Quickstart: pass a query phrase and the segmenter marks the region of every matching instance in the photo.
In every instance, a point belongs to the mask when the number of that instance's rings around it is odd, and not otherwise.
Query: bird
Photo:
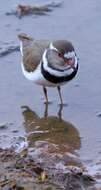
[[[32,38],[30,35],[22,33],[21,32],[18,36],[20,43],[21,60],[21,64],[22,72],[27,79],[32,81],[37,84],[42,86],[45,97],[45,101],[44,102],[48,104],[49,103],[47,91],[47,87],[55,87],[57,88],[60,100],[60,104],[62,105],[64,104],[61,91],[61,86],[72,80],[76,75],[78,71],[78,59],[73,45],[70,41],[61,39],[57,40],[46,40],[42,39],[40,40]]]

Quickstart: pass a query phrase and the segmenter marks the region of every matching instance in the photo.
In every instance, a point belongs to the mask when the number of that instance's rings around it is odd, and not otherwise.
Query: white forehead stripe
[[[51,42],[49,46],[49,49],[53,50],[58,51],[57,48],[55,48],[52,42]]]
[[[68,58],[67,59],[71,58],[75,58],[75,56],[76,56],[74,51],[72,51],[64,54],[64,58]],[[54,46],[52,42],[51,41],[49,48],[49,49],[54,50],[58,52],[58,51]]]
[[[75,56],[75,52],[73,51],[66,53],[64,55],[65,58],[69,59],[70,58],[74,58]]]

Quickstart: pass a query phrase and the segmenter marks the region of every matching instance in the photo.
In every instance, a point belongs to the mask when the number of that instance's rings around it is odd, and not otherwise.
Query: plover
[[[54,41],[42,40],[35,40],[31,37],[26,34],[19,34],[18,37],[20,41],[20,48],[22,59],[21,63],[22,71],[25,77],[30,80],[43,87],[43,89],[45,96],[45,102],[48,103],[47,87],[57,87],[60,99],[60,103],[63,104],[62,94],[61,93],[61,85],[65,84],[76,76],[78,69],[78,60],[73,46],[72,43],[66,40],[58,40]]]

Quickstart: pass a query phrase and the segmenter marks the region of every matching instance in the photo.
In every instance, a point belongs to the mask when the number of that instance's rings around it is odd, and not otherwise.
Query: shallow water
[[[24,1],[10,0],[12,1],[0,0],[0,21],[1,26],[0,35],[0,48],[5,47],[8,45],[18,45],[19,43],[17,36],[18,33],[23,32],[27,33],[38,39],[61,39],[68,39],[72,41],[75,46],[78,55],[80,59],[79,63],[80,65],[78,76],[71,82],[63,87],[63,96],[68,105],[69,106],[63,108],[62,113],[62,124],[60,125],[58,114],[60,108],[58,104],[59,101],[56,89],[49,89],[49,97],[53,104],[49,105],[47,119],[45,116],[45,106],[43,103],[43,93],[40,87],[28,81],[23,77],[20,66],[20,52],[15,52],[1,58],[0,59],[0,133],[0,143],[1,147],[6,147],[11,146],[15,137],[23,136],[33,132],[37,131],[34,140],[30,144],[31,147],[36,140],[44,141],[48,140],[57,145],[60,151],[68,151],[78,155],[82,161],[87,167],[91,174],[98,174],[100,179],[101,167],[101,116],[100,118],[101,110],[101,90],[100,86],[101,74],[101,64],[100,66],[101,55],[100,51],[101,47],[101,26],[100,22],[101,14],[101,5],[100,0],[95,1],[91,0],[83,2],[79,0],[64,0],[62,7],[54,9],[52,12],[45,16],[38,16],[34,15],[26,16],[20,19],[14,16],[9,16],[5,15],[6,12],[15,9],[16,4],[23,2],[33,3],[38,1]],[[33,128],[28,127],[30,122],[34,122]],[[64,146],[60,145],[62,141]]]

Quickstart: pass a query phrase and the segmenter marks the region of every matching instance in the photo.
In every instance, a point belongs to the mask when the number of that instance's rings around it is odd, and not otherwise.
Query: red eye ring
[[[58,52],[59,57],[63,57],[63,54],[59,52],[59,54]]]

